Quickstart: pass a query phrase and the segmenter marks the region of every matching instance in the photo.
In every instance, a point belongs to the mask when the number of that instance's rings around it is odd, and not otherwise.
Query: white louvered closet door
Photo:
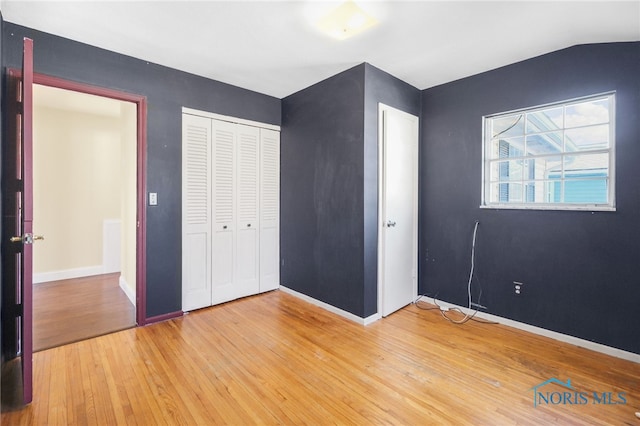
[[[259,265],[258,261],[260,224],[258,215],[259,205],[259,148],[260,128],[243,125],[237,125],[237,228],[236,265],[237,297],[242,297],[259,293]]]
[[[209,298],[211,304],[222,303],[237,298],[237,290],[235,284],[236,234],[236,174],[235,170],[236,158],[236,129],[234,124],[216,120],[212,120],[212,145],[213,149],[212,158],[212,183],[211,190],[213,194],[212,219],[213,234],[212,239],[212,289]]]
[[[280,167],[280,133],[276,131],[267,129],[260,129],[260,246],[260,292],[270,291],[279,287],[280,278],[279,269],[279,261],[280,257],[279,246]]]
[[[211,218],[209,213],[211,208],[211,198],[210,194],[211,180],[210,168],[211,158],[211,120],[204,118],[188,115],[183,115],[182,137],[183,141],[182,161],[183,177],[183,202],[182,281],[183,310],[187,311],[210,305],[211,299]]]
[[[183,117],[183,277],[183,310],[188,311],[275,289],[279,286],[280,135],[278,131],[185,113]]]

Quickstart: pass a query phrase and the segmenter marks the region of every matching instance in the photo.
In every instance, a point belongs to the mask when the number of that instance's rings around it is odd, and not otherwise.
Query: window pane
[[[491,202],[496,203],[507,203],[514,202],[518,203],[522,202],[522,183],[495,183],[490,185],[491,198]]]
[[[527,167],[529,168],[528,179],[534,179],[538,180],[547,179],[558,179],[561,177],[562,169],[562,158],[559,156],[552,156],[548,157],[541,157],[527,160]]]
[[[561,187],[562,183],[559,179],[558,181],[545,181],[525,182],[525,195],[527,203],[556,203],[560,202]]]
[[[540,194],[536,194],[536,183],[534,182],[529,182],[524,184],[524,201],[528,203],[536,202],[536,196]],[[542,185],[537,186],[539,189]]]
[[[569,179],[564,182],[565,188],[565,196],[564,203],[605,204],[609,201],[607,199],[608,189],[607,187],[608,183],[608,179],[589,179],[577,180]]]
[[[524,125],[523,114],[518,114],[509,116],[492,119],[492,130],[491,137],[495,138],[499,136],[503,138],[522,135],[524,134]]]
[[[565,128],[569,128],[604,123],[609,123],[609,99],[607,98],[598,100],[585,102],[569,105],[566,107],[565,114]]]
[[[539,155],[560,153],[563,149],[563,140],[562,131],[554,132],[527,136],[526,143],[527,155]]]
[[[523,156],[524,146],[524,137],[515,137],[517,138],[501,139],[496,139],[492,140],[491,145],[490,159],[513,157],[518,157]]]
[[[561,203],[562,201],[561,194],[562,196],[562,181],[559,180],[555,181],[551,181],[545,182],[545,203]]]
[[[565,150],[569,152],[580,151],[603,149],[609,148],[609,124],[593,126],[580,128],[570,129],[565,132]]]
[[[524,167],[523,166],[523,160],[513,160],[509,161],[504,161],[496,162],[492,163],[490,181],[499,181],[522,180],[523,178]]]
[[[543,132],[554,130],[562,129],[563,125],[563,107],[555,107],[553,108],[547,109],[527,114],[527,125],[526,132],[528,133]]]
[[[605,153],[601,154],[589,154],[565,156],[564,163],[564,178],[589,178],[608,177],[608,173],[609,155]]]

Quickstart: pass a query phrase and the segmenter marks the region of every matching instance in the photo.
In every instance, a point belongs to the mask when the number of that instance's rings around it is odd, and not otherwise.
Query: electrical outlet
[[[513,281],[514,287],[514,291],[516,295],[521,295],[522,293],[524,284],[521,282]]]

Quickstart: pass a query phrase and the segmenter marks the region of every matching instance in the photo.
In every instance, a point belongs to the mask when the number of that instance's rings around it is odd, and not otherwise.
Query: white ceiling
[[[356,1],[359,5],[377,18],[379,24],[366,32],[344,41],[336,41],[317,31],[312,23],[340,3],[320,1],[58,1],[0,0],[0,9],[6,21],[22,25],[170,67],[281,98],[362,62],[368,62],[421,89],[430,87],[577,44],[640,40],[640,0],[616,2],[612,1]]]

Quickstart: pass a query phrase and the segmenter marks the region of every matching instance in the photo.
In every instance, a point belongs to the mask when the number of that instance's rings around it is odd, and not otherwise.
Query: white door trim
[[[384,261],[385,227],[384,199],[385,195],[384,186],[384,155],[385,149],[384,130],[384,115],[386,111],[391,111],[403,114],[411,117],[415,120],[417,129],[419,126],[419,118],[413,115],[379,102],[378,115],[378,272],[377,276],[378,282],[378,315],[383,316],[383,308],[385,265]],[[416,132],[413,161],[413,233],[413,269],[412,273],[413,279],[413,289],[414,301],[417,296],[418,264],[418,173],[419,134],[420,133]]]

